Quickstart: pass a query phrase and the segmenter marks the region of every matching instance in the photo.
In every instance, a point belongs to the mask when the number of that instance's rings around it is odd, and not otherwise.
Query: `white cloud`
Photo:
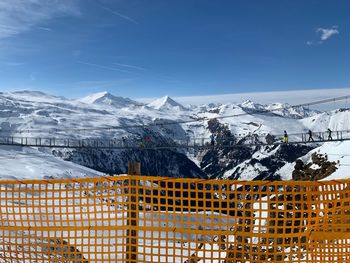
[[[47,21],[53,18],[67,15],[71,15],[75,16],[80,15],[78,4],[79,0],[0,0],[0,39],[7,38],[29,30],[34,27],[39,28],[39,25],[47,23]],[[50,29],[46,27],[41,27],[41,29]]]
[[[315,31],[316,35],[317,33],[317,37],[316,39],[307,41],[306,43],[308,46],[319,45],[325,43],[323,42],[327,40],[330,38],[335,35],[340,34],[340,31],[338,30],[338,26],[333,26],[329,28],[317,28]]]
[[[339,34],[339,32],[337,28],[339,27],[337,26],[333,26],[330,28],[319,28],[315,31],[318,33],[320,33],[320,37],[321,41],[324,41],[328,39],[334,35]]]

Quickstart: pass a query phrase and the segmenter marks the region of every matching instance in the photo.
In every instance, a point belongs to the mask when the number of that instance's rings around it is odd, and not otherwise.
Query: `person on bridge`
[[[286,144],[288,143],[288,135],[286,130],[284,130],[283,142]]]
[[[313,137],[312,136],[312,132],[310,129],[308,132],[309,137],[308,142],[312,141],[310,140],[314,141]]]
[[[329,128],[327,129],[328,133],[328,140],[333,140],[332,137],[332,132]]]

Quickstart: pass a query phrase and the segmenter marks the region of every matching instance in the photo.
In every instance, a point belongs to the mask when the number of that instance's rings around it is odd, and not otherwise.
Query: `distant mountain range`
[[[231,103],[221,104],[210,103],[197,106],[189,105],[184,106],[167,96],[155,100],[147,104],[104,92],[96,93],[80,99],[72,100],[35,91],[20,91],[10,93],[0,92],[0,136],[15,136],[69,138],[96,138],[119,139],[123,136],[129,140],[137,141],[148,135],[153,143],[172,142],[184,140],[208,141],[211,134],[215,135],[216,140],[225,140],[222,134],[235,141],[246,140],[255,133],[263,141],[267,135],[273,135],[277,141],[285,129],[290,134],[305,132],[310,129],[314,131],[326,131],[328,127],[333,130],[350,130],[350,114],[347,109],[324,112],[319,112],[300,107],[296,108],[284,103],[277,103],[262,105],[248,100],[238,104]],[[40,151],[58,158],[91,168],[100,172],[112,174],[125,173],[128,160],[141,160],[143,174],[182,177],[193,177],[228,178],[249,180],[258,179],[287,179],[292,177],[294,163],[299,157],[306,162],[312,160],[308,157],[317,145],[312,146],[301,145],[297,146],[284,145],[273,147],[245,147],[228,149],[196,150],[191,149],[173,150],[128,150],[48,149]],[[18,177],[25,178],[26,171],[38,169],[41,159],[44,168],[47,158],[36,157],[36,165],[32,167],[26,163]],[[52,163],[45,171],[46,177],[59,177],[66,172],[57,173],[57,169],[50,169]],[[327,151],[331,151],[332,146],[344,151],[348,142],[329,144]],[[339,163],[338,167],[330,176],[336,178],[345,176]],[[344,161],[348,157],[332,155],[327,157],[333,161]],[[0,172],[0,178],[8,178],[11,168]],[[5,148],[0,153],[4,159],[13,149]],[[73,163],[69,169],[70,176],[74,176]],[[19,174],[19,169],[14,167],[12,174]],[[79,176],[84,176],[81,169],[77,166]],[[86,177],[100,174],[87,172]],[[319,152],[326,148],[320,144]],[[32,148],[31,154],[37,150]],[[39,177],[45,176],[41,172]]]

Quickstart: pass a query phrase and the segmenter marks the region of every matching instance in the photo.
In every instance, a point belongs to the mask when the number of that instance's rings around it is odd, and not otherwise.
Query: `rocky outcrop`
[[[280,176],[275,173],[287,163],[293,162],[298,158],[308,153],[313,147],[302,145],[289,144],[262,146],[253,146],[243,145],[246,143],[262,143],[261,138],[253,134],[244,137],[239,140],[233,135],[226,125],[222,124],[216,119],[211,119],[208,123],[208,130],[215,135],[215,145],[218,144],[232,145],[232,147],[219,147],[206,150],[201,153],[201,157],[200,168],[211,178],[224,178],[236,180],[242,179],[242,174],[245,173],[244,178],[248,178],[252,180],[280,180]],[[274,143],[276,139],[273,135],[266,135],[266,142]]]
[[[86,148],[72,151],[54,150],[53,154],[67,160],[93,169],[105,173],[113,175],[127,173],[127,166],[129,161],[136,161],[141,163],[141,175],[158,176],[180,177],[191,178],[207,178],[207,175],[194,163],[183,154],[173,151],[164,149],[164,150],[141,149],[119,150],[95,149],[90,149]]]
[[[311,157],[311,162],[305,164],[301,159],[296,160],[295,169],[292,174],[293,180],[304,181],[316,181],[327,177],[333,173],[337,170],[336,162],[332,162],[328,161],[327,155],[319,154],[314,152]]]

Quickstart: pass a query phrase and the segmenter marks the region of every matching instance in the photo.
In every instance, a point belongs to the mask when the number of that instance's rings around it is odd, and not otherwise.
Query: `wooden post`
[[[129,188],[129,203],[127,215],[127,223],[128,227],[127,232],[126,249],[127,263],[138,263],[138,234],[137,230],[138,224],[138,210],[137,185],[137,180],[132,179],[132,175],[141,175],[141,167],[140,163],[136,162],[128,162]]]

